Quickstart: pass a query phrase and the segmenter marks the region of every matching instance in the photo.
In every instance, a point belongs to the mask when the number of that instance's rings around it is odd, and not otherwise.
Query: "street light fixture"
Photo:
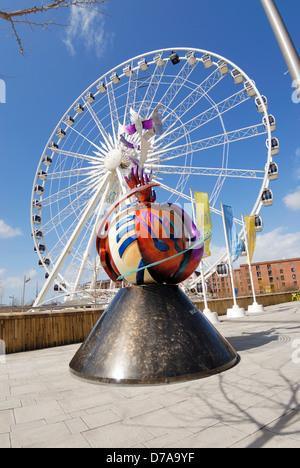
[[[32,279],[30,278],[26,278],[26,273],[24,276],[23,288],[22,303],[22,307],[24,306],[25,294],[25,287],[26,283],[30,281]]]

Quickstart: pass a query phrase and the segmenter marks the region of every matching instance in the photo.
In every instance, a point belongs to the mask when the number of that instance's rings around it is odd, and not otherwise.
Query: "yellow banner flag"
[[[194,192],[196,209],[196,216],[197,226],[200,232],[204,230],[212,232],[212,226],[210,210],[209,203],[209,197],[207,193],[198,192]],[[203,258],[210,257],[211,253],[209,248],[211,239],[211,234],[204,243],[204,251]]]
[[[247,264],[251,263],[253,256],[255,248],[256,242],[255,220],[255,216],[244,216],[245,220],[246,230],[247,234],[248,246],[250,260],[249,262],[249,258],[245,259]]]

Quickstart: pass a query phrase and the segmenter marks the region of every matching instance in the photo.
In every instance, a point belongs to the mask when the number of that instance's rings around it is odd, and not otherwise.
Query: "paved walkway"
[[[123,448],[137,447],[144,448],[177,448],[226,447],[236,448],[261,447],[279,447],[283,448],[300,447],[300,304],[295,302],[266,308],[264,313],[234,320],[224,318],[217,327],[239,353],[242,358],[240,364],[227,372],[204,379],[185,383],[152,387],[124,387],[97,385],[82,382],[69,374],[68,365],[79,346],[74,345],[6,356],[6,363],[0,361],[0,448],[34,447]]]

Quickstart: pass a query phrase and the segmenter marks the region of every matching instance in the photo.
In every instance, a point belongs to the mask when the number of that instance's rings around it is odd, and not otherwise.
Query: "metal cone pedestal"
[[[130,286],[120,290],[70,363],[70,371],[78,377],[93,382],[115,384],[163,384],[198,379],[228,370],[239,362],[239,356],[231,346],[195,306],[178,286],[161,285]]]

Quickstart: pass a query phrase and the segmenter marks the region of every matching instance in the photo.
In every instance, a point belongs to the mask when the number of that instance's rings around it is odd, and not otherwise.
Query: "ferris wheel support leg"
[[[289,34],[287,29],[279,12],[275,4],[274,0],[261,0],[261,2],[269,21],[272,28],[285,60],[292,78],[296,85],[297,93],[300,98],[300,61],[298,53]]]
[[[79,283],[80,283],[86,264],[91,252],[92,246],[95,241],[95,236],[97,232],[97,227],[103,213],[103,212],[107,198],[107,196],[111,188],[112,183],[112,179],[110,179],[107,184],[107,186],[103,195],[99,206],[97,215],[93,229],[84,254],[82,262],[80,266],[79,273],[78,273],[74,287],[74,292],[77,291]],[[95,263],[95,270],[97,270],[97,267]]]
[[[34,307],[39,306],[45,299],[50,289],[62,266],[68,256],[71,252],[74,245],[83,227],[91,215],[103,193],[103,189],[107,183],[108,185],[112,177],[112,173],[107,173],[104,178],[97,191],[91,199],[86,209],[79,222],[62,252],[56,263],[50,273],[48,278],[40,292],[34,304]]]

